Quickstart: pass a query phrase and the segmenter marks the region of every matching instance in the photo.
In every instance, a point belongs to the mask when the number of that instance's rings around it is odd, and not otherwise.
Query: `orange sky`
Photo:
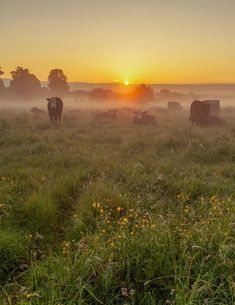
[[[235,0],[229,0],[85,0],[0,0],[1,15],[0,26],[1,41],[0,52],[0,64],[5,72],[5,77],[9,77],[9,72],[19,65],[27,67],[38,77],[42,80],[46,80],[50,69],[60,67],[71,81],[108,82],[121,81],[155,83],[192,83],[235,82]]]

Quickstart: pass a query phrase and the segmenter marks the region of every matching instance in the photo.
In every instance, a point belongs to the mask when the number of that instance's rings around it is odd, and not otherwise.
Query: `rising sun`
[[[127,86],[130,84],[128,83],[130,82],[126,81],[123,83]]]

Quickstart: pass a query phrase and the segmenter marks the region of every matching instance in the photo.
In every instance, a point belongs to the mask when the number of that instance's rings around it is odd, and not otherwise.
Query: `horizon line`
[[[182,83],[184,82],[176,83],[155,83],[141,82],[138,82],[134,83],[130,83],[129,86],[143,84],[151,86],[152,85],[169,85],[173,86],[182,85],[189,85],[187,86],[194,85],[235,85],[235,82],[214,82],[196,83],[198,82],[192,83]],[[124,82],[101,82],[95,81],[97,82],[81,81],[67,81],[67,83],[76,84],[93,84],[114,85],[124,85]],[[10,81],[13,79],[9,78],[2,78],[4,77],[0,78],[0,79],[8,81]],[[41,80],[39,79],[40,82],[48,82],[48,80]]]

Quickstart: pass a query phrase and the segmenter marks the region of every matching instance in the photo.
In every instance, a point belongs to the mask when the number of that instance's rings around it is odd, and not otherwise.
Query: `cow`
[[[192,102],[190,109],[190,119],[193,126],[195,124],[201,127],[216,126],[221,126],[225,124],[225,121],[222,119],[215,116],[211,116],[210,113],[210,105],[207,104],[202,101],[200,101],[196,100]]]
[[[59,121],[60,123],[61,119],[63,107],[63,103],[62,100],[58,97],[50,97],[52,98],[47,98],[48,104],[48,111],[49,117],[51,122],[55,122]]]
[[[153,125],[157,124],[157,122],[155,116],[152,115],[147,113],[147,111],[136,111],[132,112],[135,114],[133,121],[133,124],[139,124],[148,125],[153,124]]]
[[[31,109],[31,113],[33,114],[35,119],[36,119],[45,114],[45,111],[36,107],[34,107]]]
[[[181,110],[182,109],[182,105],[181,107],[180,103],[173,101],[169,101],[168,104],[168,109],[169,111],[173,110],[171,111]]]
[[[209,112],[210,116],[219,116],[219,115],[221,111],[220,105],[220,101],[218,100],[204,100],[203,103],[206,103],[204,104],[209,105]]]
[[[95,113],[95,118],[96,120],[100,120],[113,119],[113,120],[117,118],[116,117],[117,109],[112,109],[110,110],[109,110],[105,112],[101,112]]]

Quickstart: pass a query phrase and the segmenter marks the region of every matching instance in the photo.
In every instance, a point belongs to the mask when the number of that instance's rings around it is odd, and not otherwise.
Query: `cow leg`
[[[51,123],[53,122],[53,117],[50,113],[49,116]]]

